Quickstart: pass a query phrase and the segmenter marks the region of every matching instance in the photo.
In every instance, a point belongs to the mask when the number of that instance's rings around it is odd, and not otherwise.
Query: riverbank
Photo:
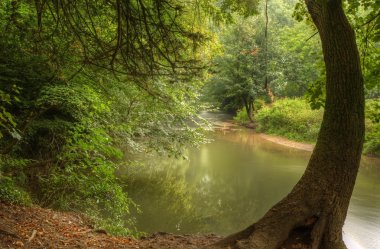
[[[270,141],[274,143],[289,147],[301,150],[312,152],[314,148],[314,145],[310,144],[293,141],[283,137],[272,135],[265,134],[263,133],[259,133],[259,136],[266,140]]]
[[[260,137],[268,141],[281,145],[301,150],[312,152],[314,148],[313,144],[291,140],[285,137],[274,135],[262,133],[257,133]],[[212,122],[213,127],[215,130],[226,131],[235,131],[240,129],[240,127],[244,127],[250,129],[255,130],[256,125],[254,123],[250,123],[242,125],[237,123],[233,120],[226,120],[222,121],[216,121]]]
[[[313,110],[310,108],[310,104],[303,99],[289,99],[288,98],[275,100],[277,101],[260,109],[259,109],[255,115],[255,121],[256,131],[261,133],[270,134],[283,137],[303,143],[316,143],[323,117],[323,109]],[[380,125],[377,119],[379,114],[378,109],[380,104],[379,99],[372,99],[370,100],[366,100],[365,115],[365,137],[363,147],[363,154],[367,156],[375,156],[380,157]],[[244,124],[246,121],[235,117],[234,119]]]

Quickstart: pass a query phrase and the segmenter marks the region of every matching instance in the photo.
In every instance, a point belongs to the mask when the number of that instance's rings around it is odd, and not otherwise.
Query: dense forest
[[[356,176],[361,154],[380,156],[380,0],[339,1],[249,0],[178,1],[174,0],[90,1],[2,0],[0,6],[0,201],[17,205],[37,205],[63,211],[73,211],[87,215],[98,227],[116,235],[140,236],[141,232],[136,227],[134,216],[140,208],[127,193],[138,181],[132,177],[121,178],[118,171],[135,168],[140,162],[135,158],[155,154],[170,158],[186,158],[186,150],[209,142],[210,123],[199,114],[203,111],[221,110],[234,115],[235,123],[253,128],[258,132],[282,136],[294,140],[317,144],[305,174],[292,192],[253,226],[214,245],[238,248],[278,248],[297,227],[313,225],[312,248],[344,248],[340,235]],[[336,192],[343,192],[344,198],[336,198]],[[343,180],[330,183],[340,174]],[[291,216],[294,222],[280,222]],[[306,197],[305,188],[315,195]],[[331,186],[332,193],[320,186]],[[329,177],[319,172],[332,172]]]

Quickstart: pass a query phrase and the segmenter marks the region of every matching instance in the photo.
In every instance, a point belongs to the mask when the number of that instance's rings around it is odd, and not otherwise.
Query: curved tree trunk
[[[360,65],[360,60],[353,30],[349,24],[343,10],[340,0],[305,0],[310,14],[320,34],[322,44],[327,76],[326,85],[326,102],[324,115],[317,143],[304,174],[288,196],[271,208],[262,219],[245,230],[230,236],[215,245],[217,247],[229,245],[234,248],[269,249],[281,248],[289,237],[296,232],[302,230],[308,234],[308,244],[314,249],[337,249],[346,248],[342,239],[342,229],[346,216],[350,199],[354,186],[359,166],[362,149],[364,130],[364,105],[363,80]]]

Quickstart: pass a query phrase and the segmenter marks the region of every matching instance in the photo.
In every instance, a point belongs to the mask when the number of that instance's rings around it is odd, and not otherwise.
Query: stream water
[[[128,177],[129,186],[128,191],[131,198],[140,206],[141,212],[132,214],[136,217],[137,228],[148,233],[159,231],[175,233],[196,233],[207,234],[212,233],[224,235],[243,229],[258,219],[274,204],[286,195],[293,187],[304,171],[310,156],[310,152],[302,151],[273,143],[262,138],[251,130],[239,128],[235,129],[221,130],[210,133],[210,137],[213,141],[198,148],[188,149],[186,153],[187,159],[179,159],[163,157],[156,155],[149,156],[141,155],[143,164],[130,167],[121,173]],[[353,196],[350,203],[349,212],[344,229],[344,237],[349,249],[380,249],[380,159],[363,157]],[[218,122],[226,117],[214,114],[207,114],[208,119]]]

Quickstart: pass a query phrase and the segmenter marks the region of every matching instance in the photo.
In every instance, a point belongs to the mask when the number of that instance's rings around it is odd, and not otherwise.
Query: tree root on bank
[[[301,225],[295,221],[295,226],[291,229],[289,231],[286,238],[282,239],[278,237],[264,234],[263,230],[274,231],[279,231],[284,229],[280,226],[281,222],[278,223],[278,227],[269,229],[261,229],[257,228],[258,224],[254,224],[242,231],[235,234],[231,235],[207,248],[217,249],[221,248],[236,249],[319,249],[325,247],[321,247],[326,225],[326,217],[320,217],[313,215],[304,220]],[[343,241],[336,247],[330,247],[338,249],[345,248]]]

